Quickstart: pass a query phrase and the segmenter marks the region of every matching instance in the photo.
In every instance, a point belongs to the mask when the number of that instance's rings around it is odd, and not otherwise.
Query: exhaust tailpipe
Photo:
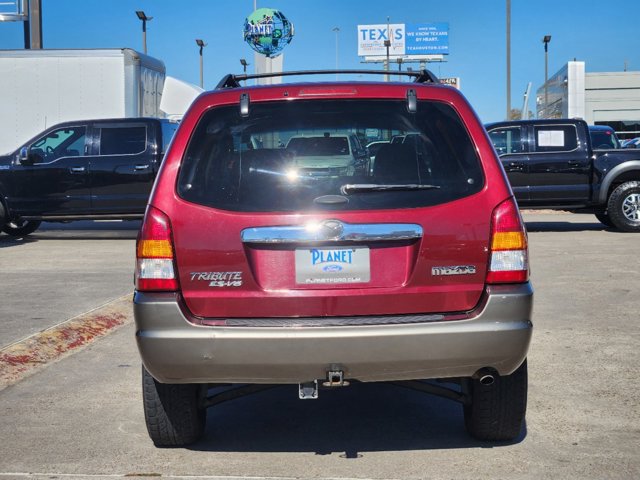
[[[481,369],[474,374],[472,378],[475,380],[479,381],[480,384],[484,386],[489,386],[495,384],[495,375],[493,371],[489,369]]]

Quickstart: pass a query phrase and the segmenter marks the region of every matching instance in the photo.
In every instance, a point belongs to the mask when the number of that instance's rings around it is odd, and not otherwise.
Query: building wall
[[[585,91],[586,114],[585,119],[590,125],[599,122],[622,121],[640,121],[640,72],[605,72],[603,73],[590,73],[586,74]]]
[[[585,62],[571,61],[552,76],[536,91],[536,105],[538,118],[584,118],[585,103],[584,99],[585,83]],[[545,84],[546,86],[546,96],[545,93]]]
[[[567,92],[568,96],[568,105],[567,116],[564,118],[584,118],[586,106],[585,101],[585,62],[572,61],[568,63],[568,88]]]
[[[583,118],[590,124],[604,124],[612,126],[622,139],[640,136],[640,72],[605,72],[585,73],[585,62],[571,61],[546,81],[546,103],[545,99],[545,84],[537,89],[536,96],[537,118]]]

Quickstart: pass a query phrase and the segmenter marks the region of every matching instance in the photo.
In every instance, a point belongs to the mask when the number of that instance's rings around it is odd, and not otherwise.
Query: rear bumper
[[[423,323],[380,325],[316,327],[251,327],[201,326],[189,322],[175,294],[137,292],[134,297],[134,311],[137,343],[145,367],[159,381],[165,383],[300,383],[325,378],[328,370],[344,370],[345,378],[363,381],[384,381],[472,376],[479,368],[490,367],[504,375],[512,373],[526,357],[532,333],[531,319],[533,292],[531,284],[489,286],[480,305],[468,318],[460,320],[433,321],[431,316]]]

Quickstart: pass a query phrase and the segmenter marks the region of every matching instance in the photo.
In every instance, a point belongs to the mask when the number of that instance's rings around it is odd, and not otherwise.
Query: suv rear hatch
[[[498,202],[485,188],[485,179],[478,152],[460,115],[450,104],[440,101],[419,101],[415,112],[408,111],[406,99],[294,98],[251,103],[248,115],[241,115],[237,104],[212,107],[201,116],[185,150],[177,180],[177,198],[166,212],[174,226],[175,259],[183,299],[193,315],[211,320],[233,318],[386,316],[470,311],[477,305],[483,292],[489,258],[491,215]],[[318,176],[299,169],[295,151],[284,148],[292,137],[339,137],[358,135],[362,144],[410,134],[412,142],[383,145],[372,160],[354,169]]]

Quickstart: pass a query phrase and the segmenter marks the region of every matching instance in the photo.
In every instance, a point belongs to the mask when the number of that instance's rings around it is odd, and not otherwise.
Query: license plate
[[[361,283],[370,282],[370,264],[369,247],[352,247],[348,248],[327,248],[295,249],[295,263],[296,283],[309,285],[316,284],[340,284]]]

